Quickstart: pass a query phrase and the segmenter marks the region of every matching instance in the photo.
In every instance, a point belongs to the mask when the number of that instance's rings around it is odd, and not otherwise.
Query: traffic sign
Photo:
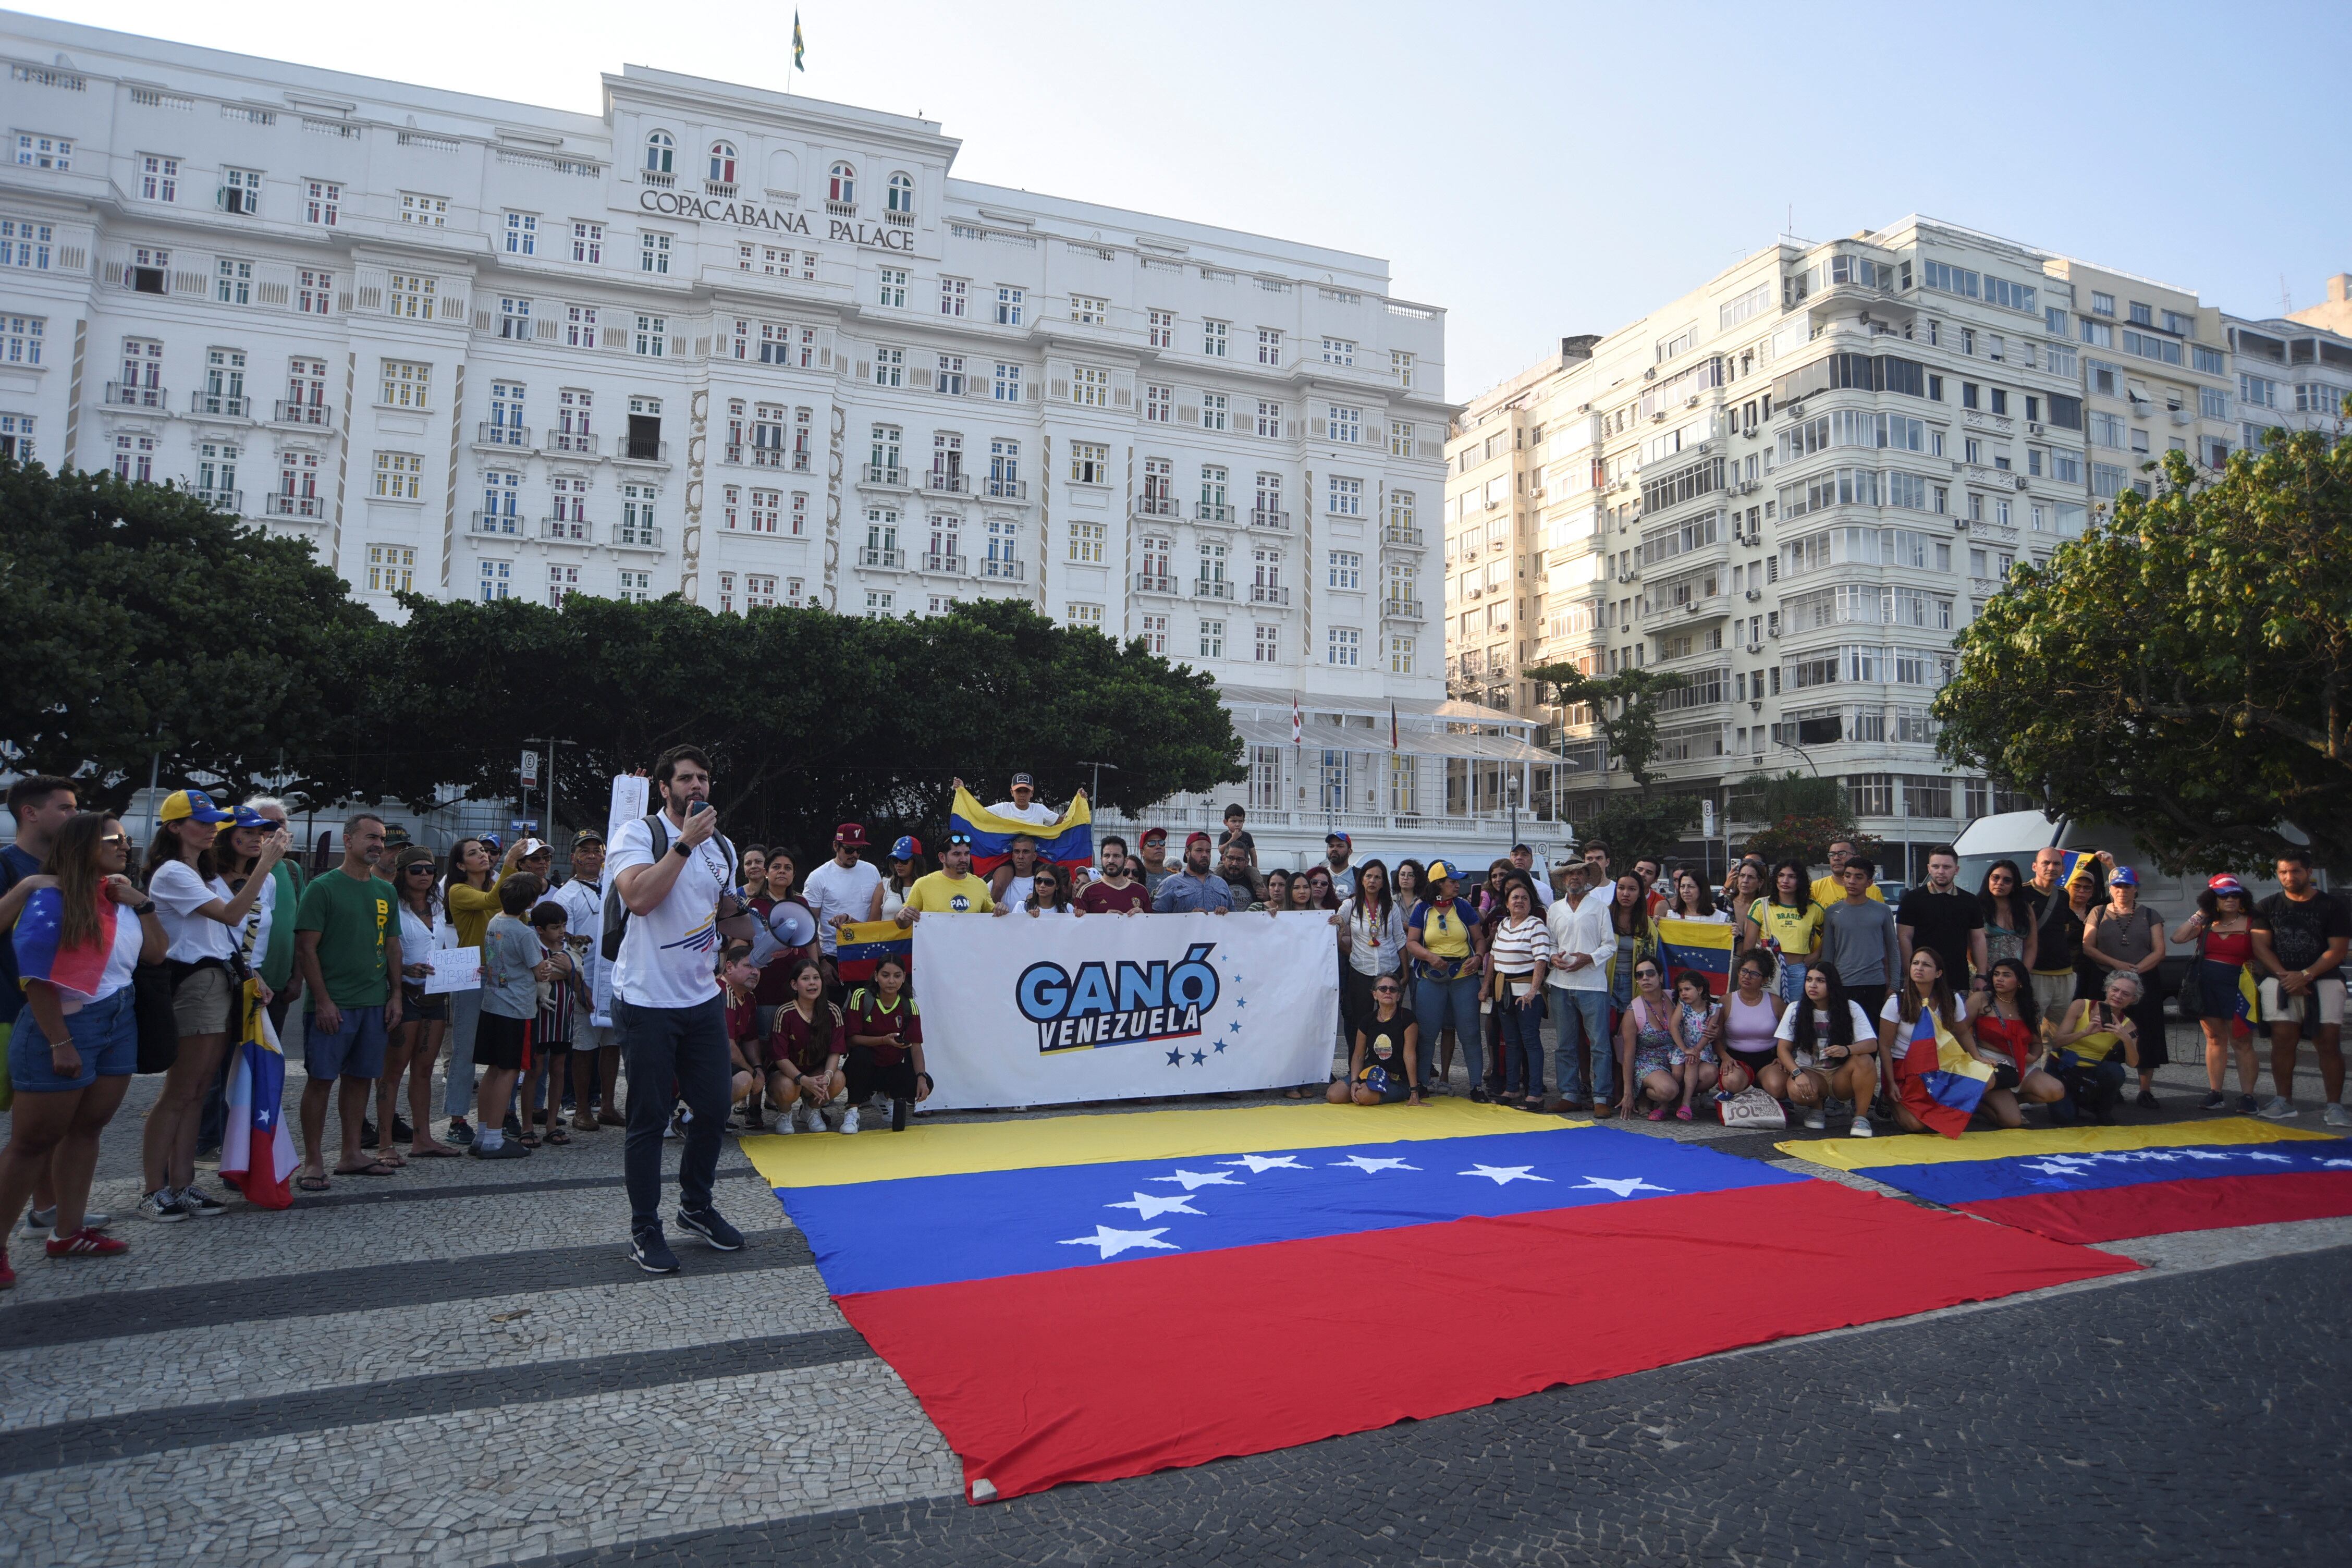
[[[520,782],[527,785],[535,785],[539,783],[541,755],[534,750],[525,750],[520,754]]]

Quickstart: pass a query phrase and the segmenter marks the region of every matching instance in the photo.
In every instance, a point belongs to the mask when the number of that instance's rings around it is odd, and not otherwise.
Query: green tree
[[[2045,570],[2022,565],[1960,638],[1957,678],[1937,700],[1944,756],[2047,801],[2056,813],[2125,822],[2167,869],[2216,869],[2265,860],[2284,844],[2276,825],[2291,820],[2328,865],[2352,868],[2352,444],[2305,433],[2274,437],[2263,452],[2233,454],[2222,474],[2204,480],[2180,453],[2168,456],[2153,500],[2126,492],[2110,519],[2059,551]]]
[[[1759,855],[1770,863],[1797,858],[1809,866],[1826,864],[1829,843],[1846,838],[1865,852],[1878,841],[1859,832],[1848,795],[1840,781],[1791,770],[1779,775],[1757,773],[1735,787],[1734,813],[1765,824],[1743,841],[1741,853]]]
[[[1688,685],[1681,674],[1634,668],[1604,678],[1595,678],[1567,663],[1537,667],[1526,672],[1528,679],[1553,685],[1556,702],[1564,707],[1589,705],[1604,740],[1610,759],[1622,767],[1646,798],[1657,775],[1652,766],[1658,753],[1658,718],[1661,697]]]
[[[1579,839],[1600,838],[1612,847],[1612,865],[1621,870],[1630,869],[1634,858],[1644,854],[1667,856],[1700,816],[1700,800],[1696,796],[1618,791],[1607,796],[1597,812],[1579,826]]]
[[[316,801],[335,797],[354,783],[342,757],[361,712],[362,672],[380,655],[388,628],[350,598],[342,581],[315,560],[309,542],[278,538],[210,510],[192,494],[166,486],[124,482],[105,472],[66,471],[0,459],[0,622],[9,628],[8,678],[0,683],[0,737],[10,767],[76,777],[89,802],[119,810],[148,782],[152,757],[163,787],[212,787],[235,795],[264,780]]]

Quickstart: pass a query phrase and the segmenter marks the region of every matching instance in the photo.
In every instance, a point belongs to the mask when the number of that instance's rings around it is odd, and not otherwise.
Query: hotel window
[[[1327,665],[1344,668],[1354,668],[1360,664],[1361,632],[1355,628],[1333,626],[1327,631]]]
[[[1098,564],[1103,563],[1107,524],[1089,522],[1074,522],[1070,524],[1068,560],[1076,563]]]
[[[1263,663],[1279,663],[1280,627],[1274,626],[1259,625],[1255,626],[1253,661]]]
[[[47,270],[51,267],[53,226],[24,220],[0,218],[0,264],[35,270]]]
[[[887,182],[886,192],[886,211],[904,216],[910,216],[914,210],[914,188],[912,180],[906,173],[892,173]]]
[[[298,312],[322,315],[330,314],[332,307],[334,276],[331,272],[300,268],[298,274],[298,287],[295,297]]]
[[[647,231],[641,234],[640,268],[643,273],[667,275],[669,270],[673,237],[666,232]]]
[[[940,280],[940,314],[950,318],[962,319],[966,314],[968,283],[965,279],[943,277]]]
[[[563,340],[565,346],[582,349],[594,349],[597,345],[597,308],[572,305],[566,307]]]
[[[764,574],[751,574],[745,576],[746,609],[775,607],[777,597],[777,579],[775,575]]]
[[[581,540],[588,538],[585,509],[589,480],[583,476],[558,474],[551,481],[553,500],[553,521],[558,524],[560,536]],[[508,483],[516,482],[510,475]]]
[[[1202,425],[1204,430],[1224,431],[1230,428],[1230,400],[1227,395],[1213,393],[1202,394]]]
[[[966,393],[966,379],[963,355],[942,353],[938,356],[936,386],[940,394],[961,397]]]
[[[710,183],[730,185],[736,184],[737,153],[730,143],[723,141],[712,142],[709,150],[707,167],[707,178]]]
[[[1204,619],[1199,623],[1199,657],[1205,658],[1222,658],[1223,655],[1225,623],[1222,620]]]
[[[755,488],[750,491],[749,531],[757,533],[775,534],[778,531],[782,507],[782,491]]]
[[[119,479],[145,482],[152,480],[155,439],[152,436],[123,434],[115,437],[114,471]]]
[[[644,167],[646,172],[664,175],[674,174],[675,141],[667,131],[656,130],[649,133],[646,140],[646,153]]]
[[[560,607],[566,596],[578,591],[580,567],[575,565],[555,564],[549,565],[549,584],[548,602],[551,607]]]
[[[1140,617],[1140,636],[1148,653],[1164,656],[1167,650],[1168,616],[1162,615],[1146,615]]]
[[[1359,552],[1330,552],[1328,560],[1328,585],[1334,589],[1360,590],[1361,586],[1362,556]]]
[[[1107,300],[1097,297],[1073,294],[1069,298],[1071,321],[1079,324],[1100,326],[1108,326],[1109,303]]]
[[[722,522],[724,530],[731,531],[739,531],[741,524],[741,489],[734,485],[722,486]]]
[[[884,347],[874,350],[873,374],[874,385],[895,388],[904,385],[904,350]]]
[[[253,262],[222,258],[216,260],[215,290],[215,302],[244,305],[251,303],[253,278]]]
[[[1410,388],[1413,385],[1414,354],[1402,351],[1391,351],[1392,374],[1400,387]]]
[[[1223,358],[1227,357],[1229,324],[1221,321],[1208,320],[1203,321],[1203,340],[1202,352],[1206,356]]]
[[[1260,328],[1258,331],[1258,363],[1263,365],[1278,366],[1282,363],[1282,332],[1278,330]]]
[[[624,603],[648,604],[651,596],[651,575],[649,571],[623,569],[617,574],[618,583],[617,597]]]
[[[431,318],[437,289],[437,279],[420,275],[394,272],[389,275],[386,295],[387,313],[394,318],[413,320],[427,320]]]
[[[1153,310],[1147,312],[1147,327],[1148,345],[1156,349],[1173,348],[1175,331],[1175,314],[1171,311]]]
[[[18,133],[16,139],[15,162],[19,166],[58,172],[68,172],[71,167],[73,142],[71,139],[30,133]]]
[[[868,590],[866,595],[866,618],[877,620],[892,617],[895,606],[895,592],[887,590]]]
[[[1327,510],[1330,515],[1354,517],[1361,516],[1363,481],[1360,479],[1330,476],[1328,482]]]
[[[1106,485],[1110,482],[1108,447],[1101,443],[1072,442],[1071,447],[1070,480],[1075,483],[1092,485]]]
[[[1390,643],[1391,669],[1392,674],[1408,675],[1413,674],[1415,640],[1410,637],[1391,637]]]
[[[414,591],[415,547],[385,545],[370,545],[367,550],[367,587],[370,592],[390,593]]]
[[[1144,389],[1144,416],[1147,422],[1169,424],[1172,420],[1173,402],[1173,388],[1168,385],[1147,384]]]
[[[1104,608],[1101,605],[1072,602],[1066,608],[1066,623],[1072,629],[1088,629],[1100,634],[1104,622]]]
[[[531,335],[530,308],[532,302],[527,299],[502,297],[500,300],[499,337],[512,341],[528,341]]]
[[[318,517],[317,496],[319,458],[316,453],[286,452],[279,454],[278,501],[273,503],[271,510],[280,515]]]
[[[1362,413],[1360,409],[1338,405],[1328,405],[1328,433],[1332,441],[1344,444],[1361,444]]]
[[[878,270],[878,304],[887,308],[904,309],[906,302],[908,274],[905,269],[884,268]]]
[[[420,455],[380,451],[375,455],[373,495],[378,499],[413,500],[421,499],[421,480],[424,460]]]
[[[141,159],[140,195],[142,199],[168,203],[175,203],[180,173],[180,161],[175,158],[147,154]]]
[[[2113,295],[2103,292],[2094,292],[2092,298],[2093,309],[2095,313],[2109,316],[2116,315],[2116,300]]]
[[[1340,366],[1352,366],[1356,344],[1350,341],[1327,337],[1321,340],[1321,363]]]
[[[648,357],[664,357],[667,350],[667,317],[639,313],[635,318],[635,328],[633,339],[633,352],[636,354]]]
[[[1100,408],[1108,406],[1110,374],[1107,369],[1081,365],[1074,367],[1072,378],[1072,401],[1076,405]]]
[[[224,212],[249,216],[257,216],[263,176],[257,171],[224,167],[218,200]]]
[[[1012,326],[1022,326],[1025,298],[1024,289],[1001,286],[997,289],[994,310],[994,324]]]
[[[993,400],[1004,403],[1019,403],[1022,395],[1021,381],[1022,366],[998,362],[994,366],[992,383],[992,394]]]
[[[446,227],[448,205],[448,198],[404,192],[401,196],[401,219],[403,223],[432,227]]]
[[[1261,437],[1280,438],[1282,423],[1281,405],[1277,402],[1261,399],[1256,402],[1255,433]]]
[[[379,405],[392,407],[423,409],[427,407],[431,365],[418,363],[385,360],[381,362]]]
[[[236,465],[241,452],[236,443],[208,441],[200,443],[196,491],[208,504],[224,510],[235,510],[241,505],[236,484]]]
[[[523,256],[537,256],[537,218],[535,215],[509,211],[504,214],[504,245],[506,253]]]
[[[1412,424],[1391,421],[1389,427],[1390,436],[1389,449],[1391,457],[1411,458],[1413,437],[1413,427]]]
[[[615,535],[615,542],[622,544],[654,545],[658,540],[656,513],[657,486],[630,483],[620,487],[623,499],[622,520]]]
[[[601,264],[604,237],[604,226],[600,223],[575,221],[572,226],[572,260],[577,263]]]
[[[490,385],[488,445],[528,446],[524,425],[526,387],[524,384],[495,379]]]
[[[837,162],[831,166],[828,184],[829,202],[852,205],[856,200],[856,173],[853,166],[845,162]]]

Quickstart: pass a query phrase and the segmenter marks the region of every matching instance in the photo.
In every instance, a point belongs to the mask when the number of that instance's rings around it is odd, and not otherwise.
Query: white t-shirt
[[[601,955],[604,882],[592,883],[575,876],[549,895],[549,899],[562,906],[567,912],[567,940],[585,978],[593,1006],[590,1023],[596,1026],[609,1026],[611,963]],[[583,949],[577,941],[583,935],[590,939]]]
[[[232,944],[247,952],[249,966],[257,973],[269,946],[278,889],[278,881],[273,873],[265,875],[261,889],[247,917],[232,932]],[[248,928],[253,935],[250,946],[245,945]]]
[[[224,880],[216,877],[206,884],[186,862],[170,858],[156,868],[150,880],[149,894],[155,903],[168,938],[167,961],[195,963],[209,959],[226,961],[238,949],[243,931],[194,912],[215,899],[226,906],[236,897]],[[267,931],[258,933],[256,952],[266,950]],[[274,877],[265,882],[263,897],[269,897]]]
[[[1049,826],[1059,821],[1061,814],[1040,800],[1034,800],[1027,807],[1019,806],[1009,800],[994,804],[987,808],[992,815],[1035,825]]]
[[[1027,904],[1034,890],[1034,874],[1026,877],[1016,875],[1011,876],[1003,893],[996,901],[1009,909],[1016,910]]]
[[[1712,914],[1699,915],[1678,913],[1668,908],[1661,910],[1658,918],[1677,920],[1696,923],[1717,924],[1733,924],[1731,914],[1719,907]]]
[[[93,1001],[105,1000],[131,984],[143,944],[143,922],[131,913],[130,906],[115,905],[116,917],[114,941]],[[77,1005],[67,1002],[61,1009],[68,1012],[77,1010]]]
[[[614,969],[614,994],[633,1005],[665,1008],[698,1006],[719,995],[717,910],[721,896],[730,891],[733,848],[722,836],[714,835],[691,849],[664,900],[649,912],[630,916]],[[648,824],[641,816],[624,825],[612,839],[604,876],[614,882],[628,869],[655,863]],[[664,854],[674,854],[679,830],[672,824]]]
[[[1849,1000],[1848,1004],[1853,1033],[1853,1037],[1857,1044],[1876,1041],[1876,1033],[1861,1004]],[[1785,1011],[1775,1032],[1776,1039],[1794,1043],[1800,1011],[1811,1005],[1809,1000],[1801,1000]],[[1826,1045],[1830,1037],[1828,1015],[1824,1009],[1812,1008],[1816,1041]],[[1811,1054],[1802,1050],[1791,1050],[1800,1066],[1812,1066]]]
[[[861,859],[847,868],[832,859],[810,872],[801,885],[801,893],[817,920],[820,950],[829,956],[836,952],[837,931],[833,920],[845,913],[854,921],[865,921],[871,908],[874,890],[883,880],[880,868]]]
[[[1895,1059],[1905,1059],[1915,1042],[1904,1029],[1901,1013],[1902,998],[1898,993],[1889,994],[1882,1009],[1881,1019],[1897,1025],[1893,1051]],[[1966,994],[1958,994],[1953,997],[1955,1017],[1947,1021],[1948,1030],[1952,1023],[1965,1020],[1969,1016]]]
[[[425,955],[434,950],[453,949],[457,945],[455,929],[444,911],[436,906],[431,908],[428,916],[420,916],[404,900],[399,904],[403,965],[427,963]]]
[[[1025,896],[1019,903],[1011,906],[1011,913],[1016,915],[1033,915],[1037,918],[1073,918],[1079,912],[1075,905],[1066,909],[1034,908]]]

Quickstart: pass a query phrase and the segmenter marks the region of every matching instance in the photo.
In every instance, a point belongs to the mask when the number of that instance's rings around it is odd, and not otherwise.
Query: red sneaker
[[[52,1237],[45,1242],[47,1255],[53,1258],[78,1256],[115,1256],[128,1251],[128,1244],[86,1226],[71,1235],[63,1237]]]
[[[0,1246],[0,1290],[11,1288],[16,1283],[16,1275],[5,1255],[5,1246]]]

